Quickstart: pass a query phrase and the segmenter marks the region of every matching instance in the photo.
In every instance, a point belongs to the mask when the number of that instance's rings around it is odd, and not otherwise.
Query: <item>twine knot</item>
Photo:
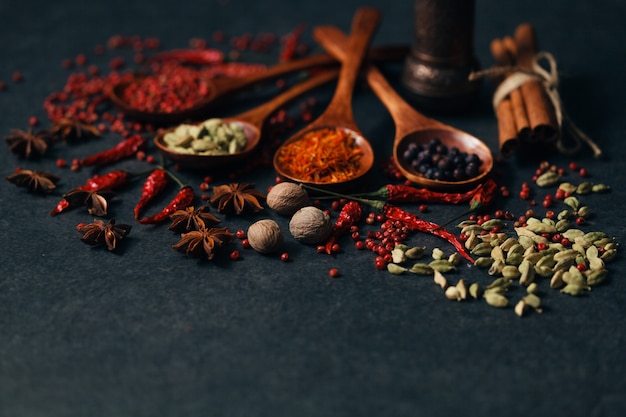
[[[511,73],[500,84],[493,93],[492,104],[495,111],[499,103],[513,91],[530,81],[538,81],[543,87],[555,110],[555,116],[558,127],[557,149],[561,152],[567,154],[573,154],[579,150],[583,141],[591,148],[596,158],[602,156],[602,151],[596,143],[576,125],[565,111],[558,90],[559,79],[556,60],[551,53],[543,51],[535,55],[532,62],[532,70],[527,70],[513,66],[507,66],[495,67],[470,74],[470,81],[483,76],[500,75]],[[569,133],[574,143],[570,147],[564,142],[563,135],[564,128]],[[545,69],[541,64],[542,60],[547,62]]]

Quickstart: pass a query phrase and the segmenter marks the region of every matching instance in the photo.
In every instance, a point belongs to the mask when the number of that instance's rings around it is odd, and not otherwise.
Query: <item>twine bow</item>
[[[543,87],[555,110],[555,115],[559,129],[559,133],[556,146],[559,151],[566,154],[576,153],[580,148],[583,141],[593,150],[594,157],[602,157],[602,151],[595,142],[576,125],[565,111],[558,90],[559,80],[556,61],[552,54],[548,52],[540,52],[535,55],[532,64],[532,70],[526,70],[516,67],[497,67],[470,74],[470,80],[487,75],[494,75],[512,72],[502,81],[493,94],[492,103],[494,111],[500,102],[507,97],[510,93],[529,81],[538,81]],[[563,139],[563,129],[567,130],[574,142],[573,146],[568,146]],[[547,69],[540,64],[541,59],[547,61]]]

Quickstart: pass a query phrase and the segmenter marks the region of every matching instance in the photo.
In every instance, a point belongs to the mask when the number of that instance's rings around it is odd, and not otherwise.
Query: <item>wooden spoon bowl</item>
[[[493,158],[490,149],[481,141],[469,134],[449,127],[434,128],[419,129],[400,137],[394,142],[393,154],[397,166],[404,176],[412,182],[431,189],[452,190],[472,187],[483,181],[493,168]],[[476,154],[481,161],[477,175],[467,179],[455,181],[437,180],[427,178],[418,172],[401,157],[412,142],[420,147],[431,142],[435,137],[449,149],[455,147],[460,151],[469,154]]]

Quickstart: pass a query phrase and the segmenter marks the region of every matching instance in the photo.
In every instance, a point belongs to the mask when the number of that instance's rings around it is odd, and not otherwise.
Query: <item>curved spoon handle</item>
[[[328,124],[341,124],[356,128],[352,112],[352,96],[355,83],[369,44],[381,18],[380,12],[376,9],[369,7],[363,7],[358,9],[352,21],[350,38],[347,42],[346,51],[344,55],[345,59],[342,63],[338,84],[332,99],[324,113],[318,118],[317,122]]]
[[[326,66],[336,64],[336,60],[331,56],[327,54],[319,54],[308,57],[279,64],[270,67],[263,71],[240,77],[233,77],[217,78],[213,80],[214,86],[216,90],[216,94],[220,95],[237,91],[243,88],[260,82],[274,79],[286,74],[301,70],[307,69],[318,66]]]
[[[255,108],[249,110],[236,116],[228,117],[230,118],[245,121],[256,126],[261,129],[266,119],[273,113],[281,107],[306,92],[314,88],[322,85],[336,79],[339,73],[339,69],[329,69],[295,85],[287,90],[261,105]]]
[[[433,119],[429,118],[417,111],[402,98],[393,88],[378,69],[378,68],[369,64],[365,70],[368,83],[374,92],[388,109],[396,127],[396,137],[402,137],[418,128],[427,128],[444,126],[443,124]],[[315,28],[313,33],[315,40],[327,50],[330,54],[343,61],[346,57],[348,49],[348,38],[337,28],[333,26],[320,26]]]

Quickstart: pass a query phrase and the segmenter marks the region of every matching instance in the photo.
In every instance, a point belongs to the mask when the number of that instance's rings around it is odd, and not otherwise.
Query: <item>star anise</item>
[[[240,183],[234,183],[226,185],[222,185],[214,187],[213,194],[209,201],[212,206],[217,208],[218,213],[231,213],[240,214],[246,211],[257,212],[263,209],[260,202],[265,200],[266,196],[262,193],[254,188],[254,184]]]
[[[115,195],[112,191],[105,189],[95,191],[83,190],[79,188],[75,188],[64,195],[63,198],[68,201],[71,207],[82,206],[86,206],[89,213],[95,216],[107,216],[108,201]]]
[[[68,118],[61,118],[54,123],[49,132],[53,137],[57,137],[61,139],[65,142],[72,140],[75,140],[92,137],[96,137],[100,136],[100,132],[96,126]]]
[[[48,143],[50,139],[49,133],[45,131],[34,132],[31,127],[27,131],[16,129],[11,129],[10,135],[6,136],[5,139],[9,145],[11,151],[23,157],[28,158],[32,156],[41,156],[45,154],[48,148]]]
[[[81,240],[88,245],[94,246],[102,244],[106,245],[108,250],[113,251],[117,246],[118,242],[128,235],[132,227],[132,226],[125,224],[116,224],[115,219],[111,219],[108,223],[96,218],[92,224],[79,224],[76,228],[82,235]]]
[[[60,179],[58,176],[48,173],[36,170],[21,169],[6,177],[8,181],[9,181],[20,187],[25,187],[35,192],[45,193],[49,193],[56,188],[56,184]]]
[[[225,228],[203,228],[201,229],[188,232],[181,235],[181,240],[172,246],[175,250],[188,256],[200,258],[205,256],[209,261],[214,257],[216,249],[233,241],[234,235]]]
[[[172,222],[168,229],[180,233],[187,232],[195,230],[199,230],[211,224],[219,223],[221,220],[209,213],[210,208],[207,206],[201,206],[197,208],[191,207],[178,210],[170,215]]]

